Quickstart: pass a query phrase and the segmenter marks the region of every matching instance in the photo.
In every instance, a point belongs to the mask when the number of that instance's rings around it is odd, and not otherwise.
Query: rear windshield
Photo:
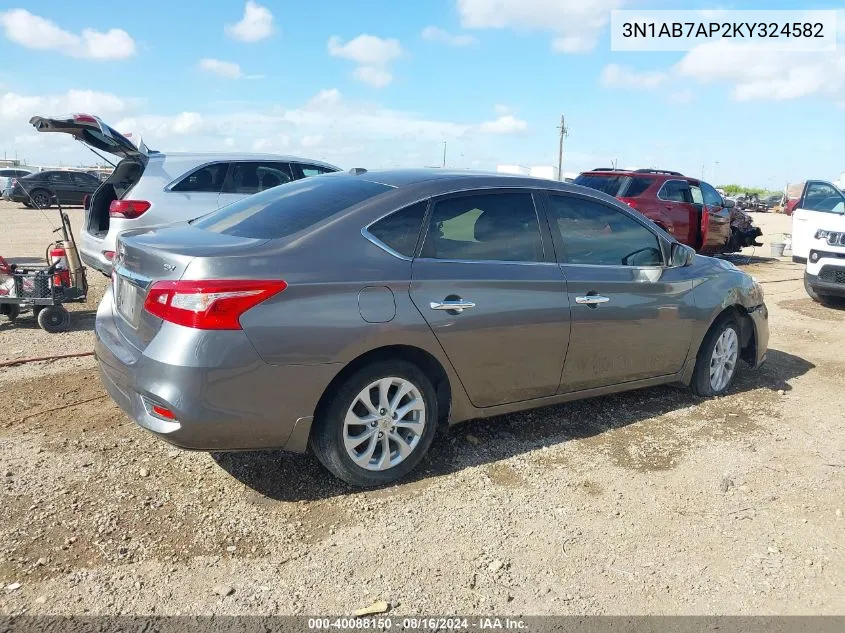
[[[602,192],[615,197],[637,197],[646,191],[653,181],[648,178],[620,175],[606,174],[607,175],[593,174],[581,174],[575,179],[574,184],[585,186]]]
[[[392,189],[392,187],[352,177],[338,177],[326,175],[308,178],[279,186],[245,198],[191,222],[194,226],[211,232],[238,237],[261,239],[277,239],[289,236],[318,224],[338,212]]]

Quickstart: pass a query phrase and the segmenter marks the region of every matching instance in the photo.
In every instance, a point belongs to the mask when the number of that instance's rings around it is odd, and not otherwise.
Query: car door
[[[693,284],[687,269],[666,267],[664,248],[656,233],[634,214],[593,198],[576,194],[549,192],[547,199],[548,217],[571,305],[571,336],[560,384],[561,394],[678,373],[684,365],[691,343],[694,324]]]
[[[288,182],[293,180],[290,164],[286,162],[266,161],[237,161],[232,163],[232,166],[224,182],[222,190],[218,197],[218,207],[222,207],[245,197]]]
[[[702,191],[704,203],[703,215],[701,217],[701,238],[702,244],[699,250],[709,252],[721,252],[722,248],[730,238],[730,211],[724,205],[723,197],[708,183],[701,181],[700,186]]]
[[[97,180],[88,174],[78,173],[71,173],[70,176],[72,184],[72,200],[67,204],[82,204],[85,196],[90,194],[97,188]]]
[[[163,211],[162,220],[176,222],[192,219],[216,210],[218,206],[218,198],[221,192],[231,164],[227,161],[215,161],[197,167],[182,176],[166,188],[167,207],[158,211]]]
[[[419,255],[413,263],[410,291],[412,300],[429,325],[456,371],[473,405],[477,407],[486,407],[554,395],[557,391],[562,364],[569,338],[569,310],[565,282],[554,260],[547,229],[541,229],[533,194],[528,190],[484,190],[433,199],[426,232]]]
[[[845,230],[845,196],[839,189],[829,182],[813,180],[805,183],[801,196],[792,213],[792,247],[793,259],[802,262],[806,262],[814,236],[818,230],[833,230],[840,231]]]
[[[54,197],[53,203],[68,204],[74,204],[75,195],[74,193],[75,187],[71,179],[69,172],[59,171],[48,173],[46,185]]]
[[[666,215],[667,219],[664,223],[668,231],[677,239],[683,243],[697,248],[698,232],[698,219],[700,210],[696,207],[689,181],[677,179],[671,179],[664,182],[657,194],[658,204],[663,206],[662,213]]]

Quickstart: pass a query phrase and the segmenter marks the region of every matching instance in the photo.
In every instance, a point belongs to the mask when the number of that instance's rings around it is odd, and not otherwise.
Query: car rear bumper
[[[111,261],[105,257],[104,252],[110,250],[114,251],[114,246],[108,247],[109,239],[100,239],[83,230],[82,232],[79,251],[81,260],[85,266],[92,268],[107,276],[111,276],[112,265]]]
[[[207,338],[199,349],[193,336],[181,336],[185,350],[180,350],[179,330],[188,329],[166,323],[157,336],[166,336],[166,345],[149,345],[143,353],[128,343],[117,327],[111,293],[108,289],[98,309],[95,326],[95,352],[104,386],[111,397],[138,425],[174,445],[190,450],[230,451],[268,449],[279,449],[304,452],[315,408],[324,391],[342,366],[337,364],[279,366],[264,364],[242,332],[226,331],[224,339],[215,343],[213,332],[203,333]],[[168,350],[167,357],[188,359],[189,363],[178,364],[153,357],[146,352],[154,347]],[[153,405],[163,406],[174,413],[176,419],[168,420],[151,413]]]

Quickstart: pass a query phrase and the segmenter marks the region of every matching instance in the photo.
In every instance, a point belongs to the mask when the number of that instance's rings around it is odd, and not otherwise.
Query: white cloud
[[[353,76],[357,79],[374,87],[379,88],[385,87],[392,81],[393,77],[390,72],[380,68],[367,66],[360,66],[353,71]]]
[[[78,35],[62,29],[52,21],[34,14],[24,9],[13,9],[0,14],[0,22],[8,39],[26,48],[38,50],[52,50],[71,57],[99,60],[110,60],[123,59],[133,56],[136,51],[136,44],[130,35],[124,30],[115,28],[102,32],[87,28]]]
[[[471,46],[477,44],[478,40],[473,36],[464,34],[460,35],[453,34],[443,29],[436,26],[427,26],[421,33],[421,37],[426,40],[442,42],[452,46],[461,47]]]
[[[845,54],[840,51],[832,52],[802,52],[765,50],[755,43],[735,44],[722,39],[694,47],[674,66],[674,71],[684,77],[695,79],[702,83],[726,82],[733,85],[732,96],[737,101],[768,100],[780,101],[796,99],[812,95],[837,98],[845,97]]]
[[[226,78],[235,79],[242,77],[242,72],[240,67],[237,63],[209,58],[201,59],[198,65],[201,70],[215,74]]]
[[[483,123],[478,127],[482,133],[501,135],[511,134],[523,132],[527,130],[528,126],[526,121],[517,118],[512,115],[504,115],[493,121]]]
[[[313,135],[307,135],[302,138],[300,143],[303,148],[312,148],[320,146],[324,140],[324,136],[320,134]]]
[[[243,17],[238,23],[224,25],[224,33],[231,38],[245,42],[255,42],[270,37],[274,31],[274,17],[270,10],[252,0],[247,0]]]
[[[602,84],[607,87],[619,88],[642,89],[652,89],[657,87],[665,81],[669,76],[663,72],[639,72],[629,67],[623,66],[616,64],[609,64],[602,70],[601,77]]]
[[[388,67],[392,61],[402,56],[404,52],[400,43],[397,39],[386,39],[367,34],[363,34],[345,43],[339,36],[333,36],[329,38],[327,45],[330,55],[354,61],[359,64],[353,74],[355,78],[374,87],[380,88],[386,86],[392,81],[393,77]]]
[[[244,101],[211,105],[208,109],[170,112],[149,111],[147,103],[113,94],[83,91],[37,96],[0,90],[0,146],[11,152],[19,149],[19,155],[34,164],[55,164],[60,154],[66,165],[97,160],[79,144],[62,134],[38,134],[27,124],[30,116],[80,111],[98,115],[119,131],[142,137],[148,147],[165,152],[186,151],[253,151],[297,154],[347,167],[416,166],[441,163],[444,140],[448,142],[448,165],[468,167],[473,160],[482,160],[492,168],[498,162],[512,160],[522,134],[530,131],[527,123],[512,113],[492,115],[490,119],[458,120],[424,116],[412,111],[390,109],[375,103],[349,100],[336,89],[326,89],[300,104],[262,106]]]
[[[620,8],[626,0],[457,0],[457,7],[463,27],[477,29],[510,29],[521,32],[542,31],[549,32],[556,36],[553,40],[553,50],[565,53],[585,52],[594,49],[599,35],[609,21],[611,10]]]

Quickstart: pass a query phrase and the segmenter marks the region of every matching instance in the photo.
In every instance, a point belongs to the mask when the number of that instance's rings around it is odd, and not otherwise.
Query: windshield
[[[392,189],[390,186],[350,177],[316,176],[276,187],[248,197],[192,221],[192,225],[211,232],[240,237],[258,239],[276,239],[289,236],[311,227],[339,212]]]

